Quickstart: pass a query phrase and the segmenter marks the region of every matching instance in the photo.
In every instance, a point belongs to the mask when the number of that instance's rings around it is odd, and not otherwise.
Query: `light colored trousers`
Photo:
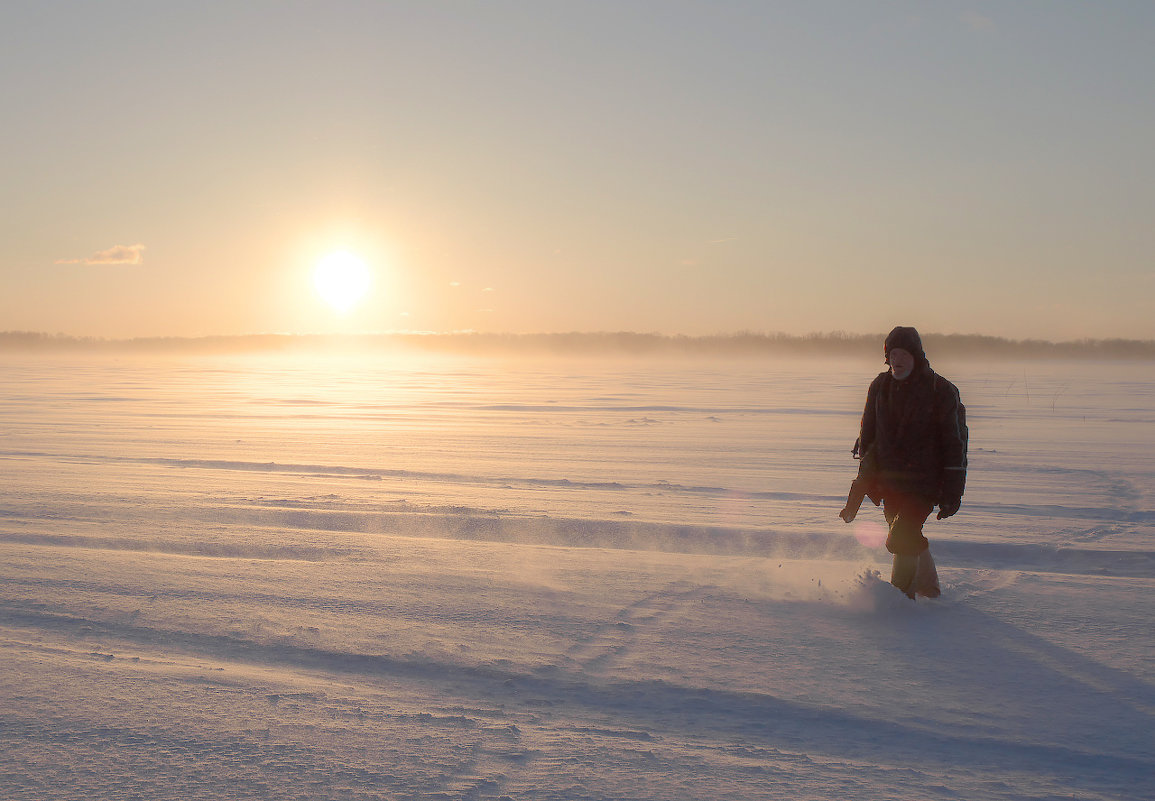
[[[936,565],[928,547],[917,555],[895,554],[893,560],[891,583],[913,599],[917,595],[932,598],[938,597],[941,593]]]

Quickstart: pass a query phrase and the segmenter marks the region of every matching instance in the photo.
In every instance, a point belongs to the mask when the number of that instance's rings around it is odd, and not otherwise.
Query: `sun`
[[[347,251],[337,251],[327,255],[318,262],[313,274],[314,286],[319,296],[337,312],[343,314],[350,312],[368,294],[372,281],[370,270],[364,261],[356,255]]]

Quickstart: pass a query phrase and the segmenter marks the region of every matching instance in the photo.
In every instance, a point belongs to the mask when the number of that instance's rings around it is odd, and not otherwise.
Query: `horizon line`
[[[554,355],[578,355],[587,354],[739,356],[781,355],[785,352],[836,355],[879,350],[886,334],[837,331],[797,334],[738,331],[731,333],[696,335],[622,331],[586,331],[526,333],[462,331],[440,332],[401,331],[351,334],[331,333],[267,333],[110,338],[27,331],[0,331],[0,352],[168,352],[235,353],[372,347],[472,354],[545,352]],[[932,332],[921,335],[929,355],[1125,358],[1155,360],[1155,341],[1120,338],[1086,338],[1070,340],[1016,339],[983,334],[945,334]]]

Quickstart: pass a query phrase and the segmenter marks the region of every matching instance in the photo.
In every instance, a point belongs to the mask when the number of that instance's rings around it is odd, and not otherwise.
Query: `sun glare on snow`
[[[337,251],[326,256],[317,264],[313,276],[314,286],[319,296],[336,311],[343,314],[352,310],[368,293],[371,283],[371,276],[369,268],[361,258],[347,251]]]

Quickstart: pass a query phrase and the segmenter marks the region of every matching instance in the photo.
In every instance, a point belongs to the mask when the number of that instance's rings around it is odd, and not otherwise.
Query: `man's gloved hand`
[[[961,505],[961,498],[955,497],[941,499],[939,506],[939,511],[936,518],[940,520],[951,517],[958,512]]]
[[[952,516],[958,512],[965,487],[966,471],[962,469],[947,469],[945,473],[943,482],[940,489],[937,519],[941,520]]]

